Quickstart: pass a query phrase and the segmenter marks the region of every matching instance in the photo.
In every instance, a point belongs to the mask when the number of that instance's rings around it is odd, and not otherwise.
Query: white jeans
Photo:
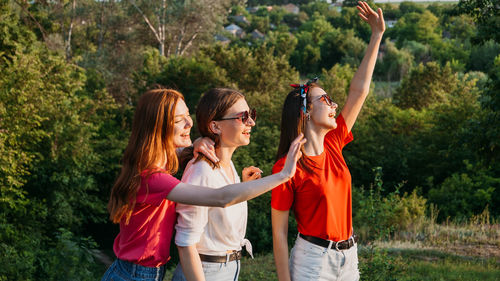
[[[328,249],[311,243],[298,236],[292,249],[289,263],[291,278],[294,281],[356,281],[360,279],[358,266],[357,243],[349,249],[338,251],[334,249]]]
[[[239,276],[240,268],[240,260],[236,260],[231,262],[223,263],[216,263],[206,262],[202,261],[202,266],[206,281],[237,281]],[[173,274],[172,281],[186,281],[186,278],[183,273],[181,265],[179,263]]]

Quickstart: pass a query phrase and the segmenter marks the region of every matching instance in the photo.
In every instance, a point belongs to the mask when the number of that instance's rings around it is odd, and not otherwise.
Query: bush
[[[381,168],[375,168],[375,178],[373,183],[368,190],[353,191],[353,217],[355,232],[359,234],[360,238],[365,241],[372,241],[380,239],[388,238],[397,231],[405,230],[411,227],[415,228],[419,228],[425,218],[426,206],[426,199],[418,195],[415,189],[410,195],[405,193],[402,197],[399,193],[402,184],[396,187],[396,191],[389,193],[387,196],[383,197],[382,193],[384,189],[381,178],[382,174]]]
[[[362,248],[359,252],[359,268],[361,280],[379,281],[386,281],[399,280],[399,276],[405,271],[406,266],[403,262],[402,257],[395,257],[388,255],[387,251],[374,247],[368,247],[366,248]]]

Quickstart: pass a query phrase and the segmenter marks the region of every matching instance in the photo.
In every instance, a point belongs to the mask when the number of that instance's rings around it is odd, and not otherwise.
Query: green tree
[[[460,0],[457,6],[459,12],[466,13],[473,17],[478,24],[478,36],[474,39],[478,42],[486,41],[493,38],[496,42],[500,42],[500,10],[497,1],[493,0]]]
[[[315,16],[301,26],[298,33],[296,35],[298,42],[297,46],[290,58],[290,63],[302,73],[307,74],[317,73],[320,71],[321,57],[321,51],[320,47],[326,34],[334,31],[334,29],[328,21],[326,21],[325,17],[315,13]]]
[[[0,253],[2,260],[11,260],[0,269],[0,280],[56,280],[63,276],[71,279],[94,280],[101,273],[89,251],[96,245],[90,240],[83,238],[84,226],[106,220],[105,199],[102,195],[102,191],[107,194],[110,182],[102,181],[97,185],[97,178],[104,179],[104,174],[114,174],[124,141],[120,136],[121,127],[116,122],[115,117],[119,109],[114,101],[102,88],[103,84],[94,79],[87,79],[86,71],[74,65],[68,64],[63,56],[55,55],[48,50],[44,44],[33,40],[34,36],[11,11],[6,1],[1,1],[0,6],[3,18],[10,21],[3,21],[0,36],[3,40],[0,51],[2,55],[0,63],[0,148],[1,152],[0,165],[1,180],[0,185],[1,204]],[[76,243],[67,250],[62,250],[68,243]],[[80,270],[66,270],[61,264]],[[51,249],[55,247],[62,249],[56,254]],[[109,152],[101,154],[96,152],[101,149]]]
[[[397,39],[397,46],[401,47],[404,41],[411,40],[426,44],[431,44],[440,41],[441,37],[440,32],[440,27],[438,18],[428,11],[421,13],[412,12],[406,14],[398,20],[391,33],[390,37]]]
[[[155,1],[140,1],[130,0],[129,2],[134,9],[140,14],[159,47],[160,55],[169,57],[172,54],[179,55],[183,55],[194,45],[196,41],[211,33],[219,26],[221,26],[223,20],[228,13],[230,5],[236,1],[227,0],[207,1],[209,0],[195,1],[186,0],[182,1],[161,0]]]
[[[391,41],[386,39],[383,49],[383,57],[379,61],[376,68],[376,75],[381,79],[386,79],[388,82],[393,81],[400,81],[410,70],[412,66],[414,59],[413,55],[408,50],[404,49],[399,50]]]
[[[288,28],[284,26],[280,26],[277,31],[272,31],[268,33],[268,40],[265,42],[269,49],[274,49],[274,56],[280,57],[283,56],[288,59],[292,53],[295,49],[298,43],[298,39],[292,34],[288,32]]]
[[[355,35],[354,30],[345,30],[335,29],[325,35],[320,45],[321,57],[320,66],[327,69],[338,63],[348,64],[356,66],[360,64],[366,48],[366,43],[361,39]]]
[[[448,98],[448,93],[456,89],[456,78],[449,65],[442,67],[433,62],[431,62],[425,65],[421,64],[411,71],[408,77],[403,80],[401,86],[394,95],[394,100],[397,105],[402,108],[413,108],[419,110],[421,109],[437,103],[446,102]]]

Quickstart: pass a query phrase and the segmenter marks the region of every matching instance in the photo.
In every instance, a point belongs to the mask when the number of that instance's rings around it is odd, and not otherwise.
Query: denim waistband
[[[162,280],[165,272],[165,266],[155,267],[148,267],[129,262],[121,259],[117,259],[117,263],[120,269],[128,274],[129,276],[134,277],[143,278],[141,279],[160,281]]]

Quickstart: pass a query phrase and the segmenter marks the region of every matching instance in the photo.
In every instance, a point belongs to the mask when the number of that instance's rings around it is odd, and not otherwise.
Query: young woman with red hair
[[[288,180],[295,172],[297,159],[300,155],[300,147],[305,141],[301,135],[291,144],[287,162],[281,172],[250,182],[229,185],[216,189],[182,183],[172,176],[177,170],[178,164],[176,149],[191,146],[190,131],[193,124],[182,94],[172,89],[155,89],[147,92],[141,96],[135,112],[130,139],[124,154],[122,170],[112,189],[108,207],[112,222],[120,224],[120,231],[115,240],[113,249],[118,259],[113,263],[103,276],[102,280],[162,280],[165,272],[164,266],[169,259],[169,249],[176,217],[176,202],[185,204],[224,207],[248,200],[257,196]]]

